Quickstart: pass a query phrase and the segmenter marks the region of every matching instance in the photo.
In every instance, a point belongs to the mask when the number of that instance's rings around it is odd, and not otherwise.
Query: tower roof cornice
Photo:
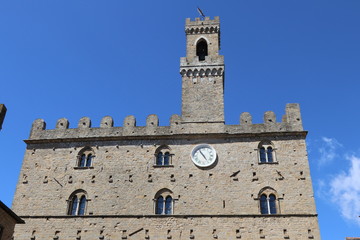
[[[210,19],[210,17],[205,17],[203,21],[199,18],[195,18],[195,20],[192,20],[189,18],[186,19],[185,30],[186,34],[205,34],[216,33],[220,32],[220,18],[218,17],[214,17],[214,19]]]

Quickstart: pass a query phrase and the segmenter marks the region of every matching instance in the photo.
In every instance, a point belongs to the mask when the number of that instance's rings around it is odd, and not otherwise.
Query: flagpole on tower
[[[202,10],[198,7],[197,6],[198,13],[199,13],[202,20],[204,20],[205,16]]]

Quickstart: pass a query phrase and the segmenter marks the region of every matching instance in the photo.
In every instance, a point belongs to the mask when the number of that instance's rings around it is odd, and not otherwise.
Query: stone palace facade
[[[200,240],[219,239],[270,239],[319,240],[320,236],[305,141],[307,132],[303,130],[299,104],[287,104],[281,121],[277,121],[274,113],[270,111],[264,114],[264,123],[253,125],[250,113],[241,113],[239,125],[226,125],[224,118],[224,57],[219,55],[220,43],[220,17],[186,20],[185,30],[187,54],[180,61],[180,72],[182,79],[182,115],[172,115],[169,126],[160,126],[157,115],[148,115],[145,126],[136,126],[135,116],[126,116],[122,127],[114,126],[112,117],[107,116],[103,118],[99,127],[92,127],[90,119],[86,117],[80,119],[77,128],[69,128],[69,121],[64,118],[57,121],[55,129],[47,129],[44,120],[38,119],[33,123],[29,139],[25,141],[27,146],[12,209],[27,223],[16,226],[14,240],[52,239],[57,240],[131,239],[174,240],[196,239]]]

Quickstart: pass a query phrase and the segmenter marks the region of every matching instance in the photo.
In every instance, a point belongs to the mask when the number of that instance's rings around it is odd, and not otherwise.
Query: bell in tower
[[[180,72],[182,76],[182,123],[224,123],[224,60],[223,56],[219,55],[220,43],[220,25],[219,16],[212,19],[205,17],[203,21],[198,18],[193,21],[186,18],[185,34],[186,32],[186,57],[181,58],[180,68]]]

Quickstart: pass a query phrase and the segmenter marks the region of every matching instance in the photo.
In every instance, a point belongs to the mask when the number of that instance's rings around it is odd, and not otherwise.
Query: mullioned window
[[[163,145],[164,146],[160,146],[155,152],[155,166],[172,166],[172,160],[173,154],[171,154],[171,150],[169,146]]]
[[[155,214],[160,215],[169,215],[173,214],[173,198],[172,193],[170,190],[166,189],[161,189],[155,196]]]
[[[274,163],[276,162],[275,153],[275,149],[273,145],[270,141],[263,141],[259,143],[258,147],[259,159],[259,163]]]
[[[78,190],[71,194],[70,198],[69,196],[68,205],[68,215],[76,216],[80,216],[85,215],[87,202],[86,192],[82,190]]]
[[[93,162],[95,155],[94,151],[90,147],[86,147],[81,150],[80,150],[78,155],[77,158],[77,162],[76,167],[79,168],[90,168],[93,166]]]
[[[278,200],[277,193],[274,189],[270,187],[266,187],[259,192],[259,199],[258,197],[259,203],[260,213],[263,214],[275,214],[279,213],[279,205]]]

